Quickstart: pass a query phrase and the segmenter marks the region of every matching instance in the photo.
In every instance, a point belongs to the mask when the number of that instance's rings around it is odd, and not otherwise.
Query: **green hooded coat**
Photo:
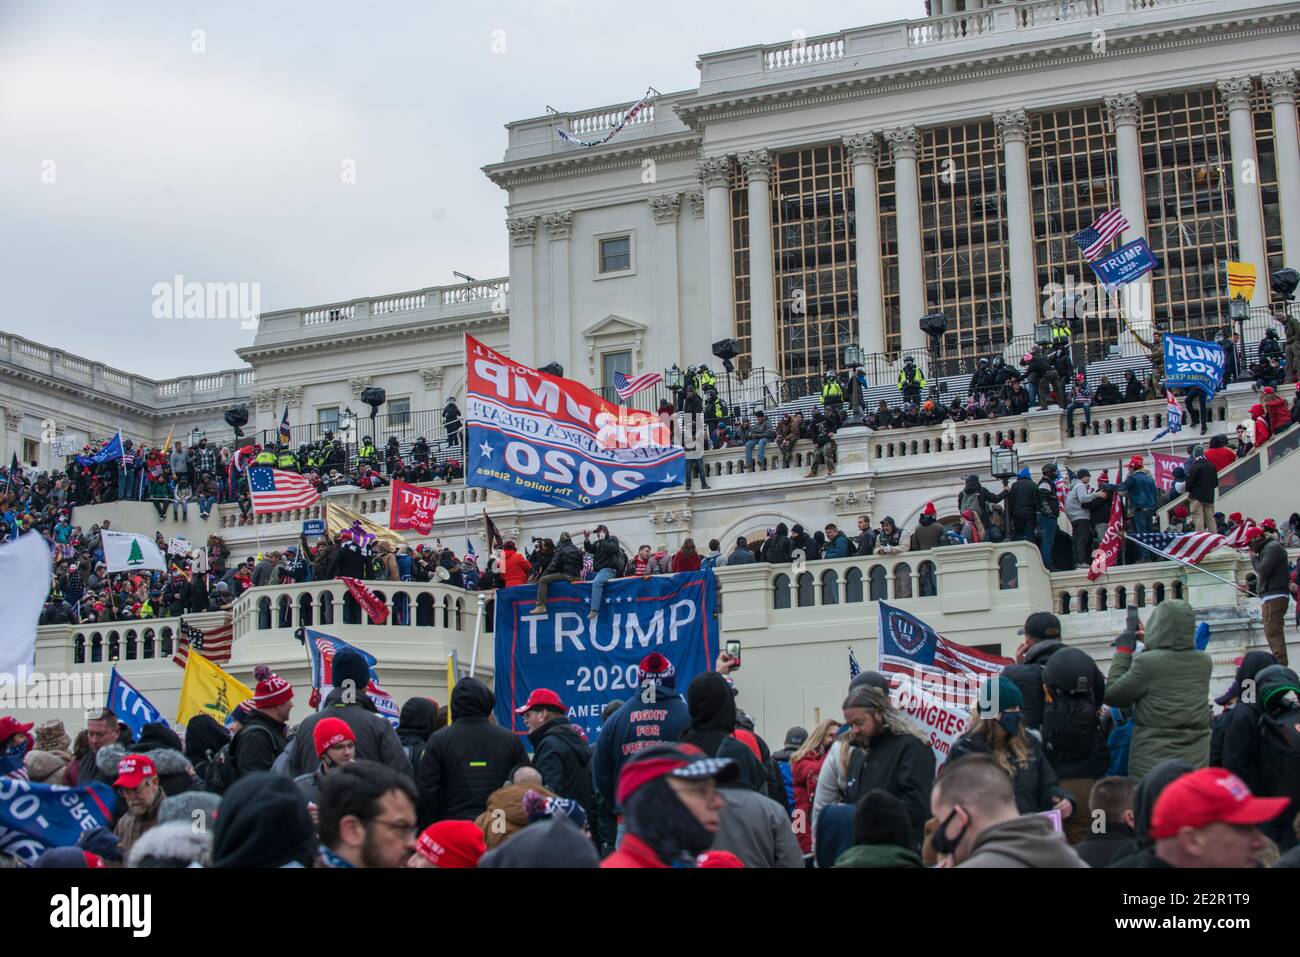
[[[1130,652],[1117,652],[1109,669],[1104,704],[1122,708],[1133,706],[1135,721],[1130,754],[1129,775],[1138,779],[1165,759],[1182,758],[1197,768],[1208,766],[1211,716],[1208,693],[1212,667],[1211,656],[1194,648],[1195,614],[1187,601],[1168,599],[1157,606],[1145,628],[1146,651],[1135,659]]]

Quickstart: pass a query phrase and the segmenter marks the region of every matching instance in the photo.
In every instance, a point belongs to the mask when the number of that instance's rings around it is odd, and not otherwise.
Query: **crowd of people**
[[[496,726],[494,691],[472,676],[457,681],[447,708],[428,698],[409,699],[394,730],[364,694],[370,667],[358,653],[346,649],[333,658],[334,689],[310,716],[289,725],[296,689],[265,667],[257,668],[255,695],[232,711],[228,728],[200,714],[179,733],[162,724],[145,725],[136,738],[110,709],[95,714],[74,743],[57,719],[34,726],[0,716],[0,773],[41,783],[108,783],[117,797],[110,825],[82,833],[76,845],[48,848],[37,867],[444,867],[1071,868],[1300,867],[1300,786],[1291,772],[1300,750],[1291,727],[1300,722],[1300,678],[1271,652],[1255,650],[1239,660],[1233,685],[1210,704],[1211,665],[1191,605],[1171,598],[1119,635],[1106,676],[1086,652],[1065,644],[1057,616],[1037,611],[1025,621],[1015,659],[968,698],[965,730],[941,753],[901,706],[899,677],[865,670],[850,680],[839,716],[787,731],[779,749],[769,746],[743,709],[738,659],[726,653],[680,690],[672,660],[655,650],[639,662],[637,695],[607,703],[594,741],[572,722],[560,692],[538,687],[518,709],[525,735]],[[16,858],[0,855],[2,866],[22,866]]]

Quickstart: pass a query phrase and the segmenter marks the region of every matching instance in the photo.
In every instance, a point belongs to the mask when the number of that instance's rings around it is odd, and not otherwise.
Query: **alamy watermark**
[[[51,672],[31,671],[21,665],[16,673],[0,672],[0,712],[46,710],[86,710],[103,704],[107,696],[107,686],[103,672]]]
[[[176,274],[170,283],[163,282],[155,283],[150,292],[153,296],[152,315],[157,319],[238,319],[242,329],[257,330],[260,313],[260,282],[187,282],[182,274]]]

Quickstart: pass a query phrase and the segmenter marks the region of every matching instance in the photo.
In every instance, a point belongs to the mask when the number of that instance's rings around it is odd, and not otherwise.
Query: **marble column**
[[[883,290],[878,198],[877,166],[879,157],[879,142],[874,132],[845,136],[843,140],[846,157],[852,166],[855,204],[855,229],[856,277],[858,312],[858,341],[864,352],[869,354],[884,352],[885,334],[883,318]]]
[[[1283,265],[1299,269],[1300,257],[1300,138],[1297,134],[1297,116],[1296,99],[1297,79],[1294,70],[1262,75],[1262,81],[1271,98],[1284,252]]]
[[[1143,171],[1139,137],[1141,102],[1137,93],[1124,93],[1106,97],[1104,102],[1115,134],[1117,174],[1120,208],[1130,227],[1121,234],[1121,244],[1147,235],[1143,180]],[[1149,273],[1138,280],[1122,287],[1121,295],[1125,318],[1145,341],[1151,341],[1153,316],[1150,277]],[[1090,269],[1083,267],[1083,281],[1092,282],[1096,279]]]
[[[675,363],[684,369],[687,363],[683,348],[684,335],[681,323],[678,258],[678,222],[681,199],[679,192],[650,197],[649,203],[655,223],[653,231],[654,270],[652,320],[654,346],[651,352],[657,369],[666,369]],[[644,371],[634,364],[633,372]]]
[[[732,337],[734,332],[734,297],[731,256],[731,158],[724,155],[703,158],[698,165],[698,174],[706,193],[706,222],[708,241],[709,296],[710,307],[709,314],[710,342]]]
[[[534,341],[536,321],[534,302],[535,285],[534,266],[535,241],[539,216],[512,217],[506,221],[510,237],[510,270],[511,282],[509,298],[509,356],[522,364],[536,367]]]
[[[919,326],[919,320],[928,312],[923,272],[923,259],[917,164],[920,136],[916,126],[887,129],[884,134],[895,159],[896,218],[899,248],[899,276],[901,344],[904,350],[926,347],[926,338]]]
[[[1035,323],[1039,320],[1039,297],[1033,245],[1033,223],[1030,204],[1029,173],[1026,144],[1029,122],[1026,112],[1021,108],[994,114],[994,121],[1003,144],[1007,203],[1008,259],[1012,327],[1011,335],[1018,336],[1032,335]]]
[[[770,190],[771,158],[765,149],[740,154],[739,160],[747,180],[748,203],[751,322],[751,369],[765,368],[771,375],[779,372],[776,328]]]
[[[572,345],[570,293],[571,277],[570,261],[572,228],[572,210],[561,210],[544,215],[543,221],[549,240],[549,280],[550,320],[535,343],[535,359],[542,365],[558,360],[565,368],[567,374],[576,376],[578,356],[570,350]]]
[[[1228,112],[1238,261],[1255,264],[1257,278],[1251,303],[1256,306],[1267,306],[1269,292],[1268,263],[1265,253],[1258,161],[1255,149],[1252,110],[1253,81],[1248,76],[1218,81],[1219,96]]]

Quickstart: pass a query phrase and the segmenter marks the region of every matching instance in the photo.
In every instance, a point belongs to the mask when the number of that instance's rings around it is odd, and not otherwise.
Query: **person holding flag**
[[[1154,442],[1167,435],[1180,432],[1182,425],[1182,410],[1177,398],[1172,391],[1166,389],[1166,395],[1167,407],[1165,427],[1150,440]]]

